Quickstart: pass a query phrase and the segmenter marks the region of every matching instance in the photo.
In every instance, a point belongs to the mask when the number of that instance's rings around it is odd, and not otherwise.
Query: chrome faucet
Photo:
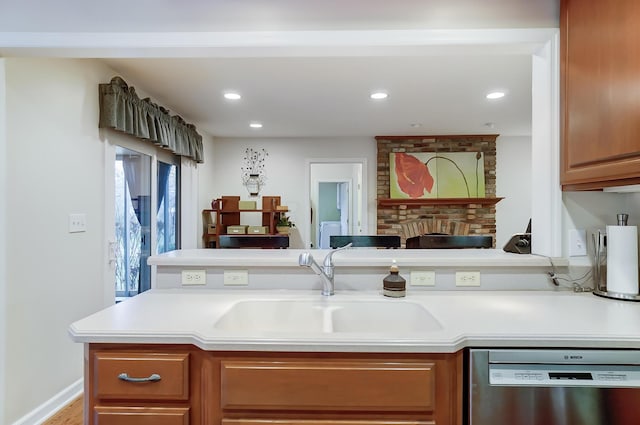
[[[321,267],[317,264],[312,255],[308,251],[299,255],[299,265],[302,266],[309,267],[317,274],[321,277],[323,286],[321,292],[323,296],[329,296],[334,295],[334,266],[332,257],[334,253],[340,250],[346,249],[352,246],[352,242],[346,245],[330,251],[326,256],[323,262],[323,266]]]

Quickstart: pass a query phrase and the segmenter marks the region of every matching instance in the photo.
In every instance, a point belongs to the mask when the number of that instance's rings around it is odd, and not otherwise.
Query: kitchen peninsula
[[[154,289],[71,324],[69,332],[74,341],[86,344],[86,407],[91,424],[118,423],[125,418],[150,417],[162,424],[256,424],[271,420],[283,424],[345,421],[361,424],[462,423],[463,365],[465,349],[475,347],[633,348],[639,345],[640,304],[606,299],[553,286],[548,280],[549,258],[510,254],[491,250],[435,251],[352,250],[336,253],[336,296],[321,296],[318,275],[298,265],[297,256],[303,251],[187,250],[151,257],[156,277]],[[435,271],[436,289],[408,285],[406,298],[392,299],[382,296],[379,287],[393,256],[410,284],[412,271]],[[456,289],[449,281],[458,270],[479,270],[482,277],[480,289]],[[181,285],[184,270],[204,272],[205,285]],[[321,261],[325,251],[310,251]],[[554,267],[567,266],[558,259]],[[225,283],[225,272],[233,277]]]

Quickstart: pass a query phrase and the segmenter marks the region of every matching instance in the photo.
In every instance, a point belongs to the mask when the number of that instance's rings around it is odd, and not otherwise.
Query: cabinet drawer
[[[189,408],[171,408],[149,407],[105,407],[99,406],[94,409],[94,423],[97,425],[189,425]]]
[[[243,409],[276,410],[298,410],[397,411],[428,412],[433,410],[435,402],[435,364],[424,362],[320,361],[291,361],[281,362],[259,361],[222,361],[221,366],[221,407],[226,410]]]
[[[188,353],[165,354],[143,353],[96,353],[94,357],[94,395],[96,399],[156,400],[188,400],[189,392]],[[122,374],[126,375],[134,380],[129,381],[125,380]],[[153,376],[160,379],[147,379]]]
[[[371,419],[353,420],[327,419],[230,419],[222,418],[222,425],[435,425],[435,422],[430,420],[375,420]]]

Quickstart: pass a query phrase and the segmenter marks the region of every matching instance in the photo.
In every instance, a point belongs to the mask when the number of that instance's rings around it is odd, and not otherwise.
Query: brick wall
[[[406,152],[410,153],[425,152],[483,152],[484,156],[485,184],[485,193],[487,198],[492,198],[496,196],[496,143],[497,135],[471,135],[467,136],[377,136],[377,198],[381,199],[390,197],[390,179],[389,154],[393,152]],[[410,221],[436,218],[441,220],[462,221],[470,224],[469,234],[488,235],[493,236],[495,246],[495,203],[488,204],[473,203],[462,205],[424,205],[416,206],[408,205],[378,206],[377,213],[377,234],[402,235],[401,224]]]

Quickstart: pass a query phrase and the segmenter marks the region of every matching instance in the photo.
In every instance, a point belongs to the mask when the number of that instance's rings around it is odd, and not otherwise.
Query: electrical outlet
[[[435,286],[435,271],[411,271],[410,276],[410,284],[413,286]]]
[[[480,271],[467,271],[463,272],[455,272],[455,280],[456,286],[480,286]]]
[[[182,270],[182,285],[206,285],[206,270]]]
[[[587,252],[586,233],[584,229],[570,229],[570,235],[569,256],[586,256]]]
[[[248,270],[224,270],[224,286],[237,286],[248,285]]]
[[[86,232],[86,214],[79,213],[79,214],[69,214],[68,232],[71,233]]]

